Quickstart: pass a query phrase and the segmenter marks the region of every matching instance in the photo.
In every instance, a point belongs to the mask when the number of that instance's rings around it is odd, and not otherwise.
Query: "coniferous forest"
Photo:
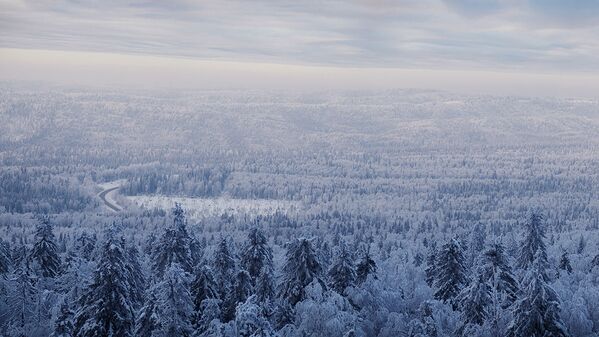
[[[2,83],[0,93],[0,336],[39,337],[146,336],[150,337],[249,336],[562,337],[599,336],[599,142],[598,100],[460,95],[436,91],[409,90],[348,92],[224,91],[158,92],[78,89]]]

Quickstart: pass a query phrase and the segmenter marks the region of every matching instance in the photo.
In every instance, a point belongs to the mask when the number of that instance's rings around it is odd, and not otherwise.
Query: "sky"
[[[599,0],[361,0],[343,1],[233,0],[211,1],[171,0],[167,1],[149,0],[128,1],[118,0],[0,0],[0,80],[52,80],[86,84],[236,88],[250,87],[331,88],[422,87],[446,89],[478,90],[501,93],[559,94],[593,96],[599,87]]]

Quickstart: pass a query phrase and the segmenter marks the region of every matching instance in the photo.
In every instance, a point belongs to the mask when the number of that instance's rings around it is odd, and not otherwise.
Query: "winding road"
[[[112,192],[117,190],[121,187],[117,186],[106,189],[98,194],[98,196],[111,211],[118,212],[122,209],[111,200],[107,200],[107,195]]]

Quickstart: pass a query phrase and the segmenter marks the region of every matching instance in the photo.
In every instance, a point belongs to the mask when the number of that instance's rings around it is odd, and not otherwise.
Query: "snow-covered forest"
[[[72,88],[0,82],[0,336],[228,336],[379,336],[598,337],[599,331],[599,101],[577,99],[476,96],[422,90],[294,92],[276,91],[125,91]],[[106,206],[101,196],[114,185],[109,201],[118,204],[118,212]]]

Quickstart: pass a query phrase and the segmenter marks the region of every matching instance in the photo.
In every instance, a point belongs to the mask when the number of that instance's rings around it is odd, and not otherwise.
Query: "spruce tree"
[[[35,316],[38,293],[36,286],[36,277],[31,272],[24,257],[15,269],[11,280],[12,285],[8,300],[9,306],[11,309],[9,313],[10,317],[9,321],[11,323],[13,334],[21,334],[26,337],[32,328],[33,322],[33,317]]]
[[[11,261],[11,255],[10,248],[9,244],[0,238],[0,275],[8,273],[10,271]]]
[[[438,251],[435,243],[434,242],[429,246],[429,250],[426,259],[426,265],[425,272],[426,278],[425,280],[431,289],[434,285],[437,277],[437,257]]]
[[[560,270],[564,270],[565,271],[569,274],[571,274],[573,270],[571,265],[569,257],[566,251],[564,251],[561,256],[560,258],[559,267]]]
[[[353,263],[353,259],[345,244],[341,242],[338,253],[328,273],[330,287],[342,296],[345,292],[345,289],[354,285],[356,280],[356,272]]]
[[[469,325],[476,325],[481,326],[489,316],[489,308],[492,303],[491,294],[491,287],[487,282],[483,274],[479,271],[472,281],[460,294],[457,300],[461,311],[462,312],[461,325],[457,332],[462,335],[463,335]]]
[[[173,217],[173,223],[167,227],[155,247],[153,254],[153,266],[154,270],[158,276],[162,276],[165,270],[173,263],[178,263],[185,272],[192,273],[194,264],[191,249],[192,240],[187,231],[186,226],[186,222],[183,209],[180,204],[176,203],[172,211]]]
[[[517,297],[518,288],[518,284],[513,273],[504,249],[503,245],[499,243],[494,243],[489,249],[484,252],[481,263],[482,265],[482,274],[486,282],[489,283],[497,294],[497,300],[502,303],[495,303],[504,307],[509,305],[515,301]]]
[[[435,298],[443,301],[444,302],[450,302],[455,309],[457,308],[456,297],[467,283],[468,279],[466,275],[465,258],[461,246],[457,240],[458,239],[452,239],[443,246],[439,253],[437,264],[437,276],[435,284],[436,290],[434,294]]]
[[[282,273],[281,281],[279,285],[278,294],[279,297],[286,300],[292,305],[304,299],[305,295],[305,288],[315,279],[322,283],[320,279],[323,269],[320,263],[320,260],[310,241],[304,238],[300,238],[291,243],[286,254],[286,258]]]
[[[191,284],[191,288],[190,290],[192,297],[194,305],[194,310],[197,317],[201,317],[202,314],[201,309],[202,302],[207,299],[215,298],[219,298],[218,285],[215,280],[212,269],[209,266],[205,265],[202,267],[197,269],[194,274],[194,278]]]
[[[51,278],[56,277],[60,272],[61,268],[61,264],[53,232],[53,228],[48,218],[43,218],[40,224],[36,227],[35,240],[33,248],[29,257],[31,261],[33,261],[35,266],[34,270],[40,273],[40,276]]]
[[[214,254],[213,266],[214,275],[218,286],[219,296],[220,299],[225,300],[228,293],[232,285],[235,274],[236,265],[235,256],[227,240],[223,238],[220,241]]]
[[[541,255],[538,256],[547,263],[547,258],[546,247],[544,242],[545,236],[543,225],[542,223],[543,219],[541,215],[536,213],[532,213],[529,218],[526,224],[526,231],[524,240],[521,244],[517,260],[517,267],[526,270],[531,266],[537,253]]]
[[[369,275],[376,279],[377,267],[376,263],[372,258],[368,249],[364,251],[364,252],[361,258],[358,262],[356,266],[356,284],[360,285],[364,283],[367,279]]]
[[[60,312],[59,312],[54,326],[54,330],[51,337],[72,337],[74,328],[73,325],[73,318],[74,314],[69,307],[68,301],[65,299],[60,306]]]
[[[192,325],[193,309],[193,302],[189,288],[189,284],[188,275],[178,263],[172,263],[165,272],[162,281],[156,285],[156,292],[158,300],[157,305],[157,310],[158,324],[152,336],[161,337],[188,337],[192,335],[193,331]]]
[[[265,266],[264,265],[258,277],[254,288],[254,292],[259,303],[263,303],[267,302],[273,299],[275,294],[275,288],[274,277],[272,269]]]
[[[252,280],[252,284],[256,284],[256,280],[259,276],[263,268],[272,269],[273,267],[273,261],[272,250],[268,244],[268,242],[262,231],[256,228],[252,228],[249,233],[245,246],[241,255],[241,267],[248,272]]]
[[[523,293],[521,298],[516,302],[513,313],[513,319],[508,329],[508,337],[520,337],[524,336],[537,337],[565,337],[569,336],[566,328],[559,316],[560,308],[560,303],[557,294],[548,284],[546,272],[547,266],[545,254],[539,250],[535,256],[523,282]]]
[[[141,263],[139,253],[137,249],[133,244],[127,248],[127,268],[130,274],[129,279],[131,283],[130,286],[130,298],[135,307],[139,307],[143,302],[146,280],[145,282],[145,277]]]
[[[158,300],[155,293],[155,289],[151,289],[147,294],[146,299],[137,316],[135,330],[135,336],[152,336],[153,332],[157,329],[159,319],[157,315],[157,304]]]
[[[131,286],[130,273],[127,266],[128,261],[125,255],[125,249],[122,239],[115,237],[114,231],[110,230],[102,247],[100,259],[94,274],[92,283],[86,290],[80,300],[80,307],[75,316],[74,335],[78,337],[107,336],[121,337],[132,336],[132,330],[134,326],[134,316],[133,305],[130,298],[131,294]]]
[[[234,318],[236,307],[239,303],[245,302],[252,294],[253,290],[251,282],[251,278],[248,272],[244,270],[240,270],[236,275],[231,290],[228,294],[224,302],[223,318],[223,322],[228,322]]]

